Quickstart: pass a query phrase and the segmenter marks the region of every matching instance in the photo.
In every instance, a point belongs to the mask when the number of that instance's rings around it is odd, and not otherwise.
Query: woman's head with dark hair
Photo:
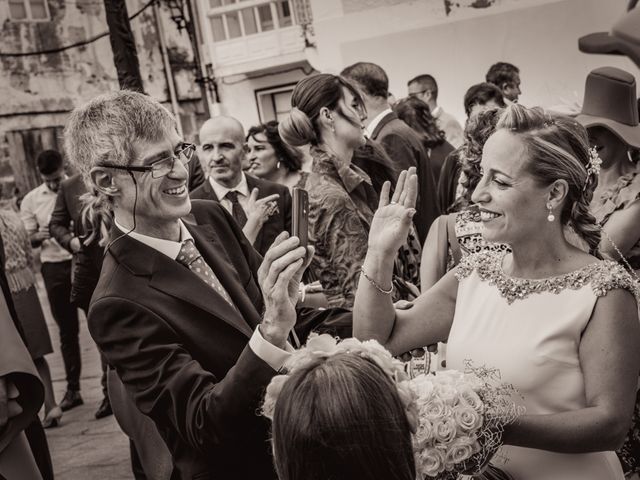
[[[479,83],[470,87],[465,94],[464,99],[464,108],[468,117],[472,116],[483,109],[500,107],[502,108],[506,107],[503,95],[501,90],[493,84],[489,83]]]
[[[362,98],[356,87],[343,77],[330,74],[316,74],[305,78],[298,82],[293,92],[291,101],[292,109],[289,115],[279,124],[279,133],[283,140],[291,146],[316,145],[325,142],[330,138],[337,139],[345,143],[352,149],[364,143],[364,126],[362,122],[366,118],[366,114]]]
[[[394,105],[393,109],[397,116],[419,134],[422,138],[424,145],[430,149],[441,145],[445,140],[445,132],[438,129],[435,118],[432,115],[429,107],[425,102],[418,98],[414,97],[407,97],[399,101]]]
[[[481,177],[481,170],[480,163],[482,156],[482,151],[485,143],[490,136],[495,132],[497,123],[502,113],[503,109],[499,108],[491,108],[469,118],[466,124],[464,134],[464,143],[457,151],[459,161],[461,169],[461,173],[459,182],[463,188],[463,193],[454,203],[452,207],[452,211],[457,211],[471,204],[471,196]]]
[[[393,380],[371,359],[352,353],[343,353],[326,358],[317,358],[291,375],[282,388],[275,405],[273,420],[273,445],[276,470],[281,480],[414,480],[416,474],[411,439],[410,426],[405,409]]]
[[[246,143],[248,150],[247,157],[250,164],[249,171],[258,177],[263,178],[271,177],[275,170],[283,168],[290,172],[296,172],[300,170],[302,165],[302,156],[300,152],[286,144],[282,139],[279,134],[277,121],[272,121],[249,128],[246,138]]]

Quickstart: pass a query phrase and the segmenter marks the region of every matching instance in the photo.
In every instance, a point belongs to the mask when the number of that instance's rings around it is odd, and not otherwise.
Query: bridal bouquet
[[[515,420],[523,412],[510,400],[515,391],[513,387],[500,383],[497,371],[484,368],[473,368],[469,362],[464,373],[452,370],[440,371],[435,374],[423,374],[411,379],[405,372],[404,364],[392,356],[390,352],[374,340],[362,342],[354,338],[340,341],[328,334],[310,336],[306,345],[292,354],[285,364],[286,373],[273,378],[267,389],[261,413],[272,420],[277,398],[290,374],[316,360],[346,353],[362,356],[372,360],[393,380],[413,431],[413,446],[419,480],[456,480],[460,474],[473,475],[480,474],[500,445],[504,427]]]
[[[522,411],[512,400],[515,390],[511,385],[500,383],[498,371],[484,368],[473,368],[468,361],[464,373],[456,370],[440,371],[434,374],[422,374],[410,380],[410,384],[417,397],[419,425],[413,439],[417,473],[424,479],[455,480],[460,474],[477,475],[481,473],[493,455],[502,444],[502,434],[506,425],[515,421]]]

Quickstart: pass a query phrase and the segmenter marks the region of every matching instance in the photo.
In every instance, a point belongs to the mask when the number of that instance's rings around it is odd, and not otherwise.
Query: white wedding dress
[[[581,336],[586,327],[598,298],[614,288],[626,288],[638,296],[637,286],[626,272],[614,262],[599,262],[568,274],[541,280],[516,279],[505,274],[502,269],[503,252],[484,252],[462,259],[457,275],[459,282],[455,315],[447,346],[447,368],[464,371],[466,359],[476,367],[497,368],[503,382],[511,383],[518,391],[519,397],[514,400],[526,408],[526,414],[549,414],[579,409],[586,406],[584,381],[578,353]],[[579,454],[564,454],[529,448],[503,446],[491,462],[518,480],[623,480],[622,467],[613,451]]]

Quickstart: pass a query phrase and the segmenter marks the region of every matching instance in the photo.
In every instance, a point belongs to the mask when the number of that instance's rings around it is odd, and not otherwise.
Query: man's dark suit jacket
[[[108,362],[116,371],[139,410],[153,420],[172,454],[180,479],[275,479],[268,440],[268,423],[257,414],[265,388],[276,372],[249,348],[248,341],[261,319],[263,303],[257,280],[257,271],[261,258],[250,245],[235,222],[219,203],[196,201],[194,205],[201,203],[199,215],[204,224],[185,224],[204,260],[216,274],[234,302],[235,309],[185,266],[114,228],[97,288],[92,299],[88,320],[90,332]]]
[[[88,191],[81,175],[77,174],[61,182],[57,195],[56,202],[49,224],[50,233],[62,247],[71,252],[70,242],[75,237],[84,238],[86,233],[82,227],[81,216],[83,205],[79,198]],[[70,301],[81,308],[86,312],[92,295],[98,280],[103,258],[103,250],[96,240],[89,245],[82,244],[80,251],[75,254],[72,288]]]
[[[264,255],[275,239],[282,231],[286,231],[291,232],[291,215],[292,203],[291,196],[287,187],[276,183],[254,177],[250,175],[246,175],[247,183],[250,192],[257,187],[259,191],[258,198],[262,198],[274,194],[279,194],[277,201],[278,211],[271,216],[264,224],[257,237],[253,247],[262,255]],[[202,185],[189,194],[192,199],[202,199],[219,201],[210,183],[208,178]]]
[[[264,389],[276,372],[249,348],[248,341],[259,322],[264,306],[257,280],[257,271],[262,259],[249,243],[231,216],[217,201],[192,200],[192,212],[196,223],[185,223],[206,263],[211,267],[229,294],[236,308],[231,306],[187,268],[176,261],[130,237],[115,228],[88,316],[89,329],[100,350],[121,380],[138,410],[151,418],[172,453],[178,479],[275,479],[270,451],[267,421],[255,413],[261,404]],[[341,309],[318,310],[298,308],[296,332],[302,343],[312,329],[344,337],[351,337],[351,313]]]
[[[405,170],[412,166],[417,168],[419,196],[416,206],[417,211],[414,220],[420,243],[424,243],[431,224],[440,214],[435,183],[429,157],[424,148],[417,133],[401,120],[392,111],[382,118],[372,133],[371,138],[379,142],[384,148],[394,163],[398,172]]]

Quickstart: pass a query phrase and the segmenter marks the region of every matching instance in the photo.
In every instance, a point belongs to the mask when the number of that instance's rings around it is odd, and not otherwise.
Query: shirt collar
[[[250,194],[245,174],[241,171],[241,177],[240,182],[236,186],[232,188],[228,188],[216,182],[213,177],[209,176],[209,181],[212,188],[218,199],[220,200],[224,199],[228,192],[232,191],[236,191],[247,198]]]
[[[334,155],[318,147],[312,147],[311,151],[314,159],[312,170],[318,173],[323,173],[337,177],[341,181],[348,193],[350,193],[362,183],[365,182],[371,184],[370,177],[361,169],[351,163],[345,165],[341,164]]]
[[[183,242],[193,238],[181,220],[179,222],[181,231],[180,235],[181,241],[177,242],[169,240],[161,239],[142,234],[134,231],[127,233],[127,235],[175,260],[178,256]],[[128,232],[130,229],[124,227],[114,218],[114,225],[123,232]]]
[[[372,120],[369,124],[365,129],[365,132],[369,138],[372,136],[374,131],[380,122],[387,114],[392,113],[392,109],[391,108],[387,108],[376,116]]]

